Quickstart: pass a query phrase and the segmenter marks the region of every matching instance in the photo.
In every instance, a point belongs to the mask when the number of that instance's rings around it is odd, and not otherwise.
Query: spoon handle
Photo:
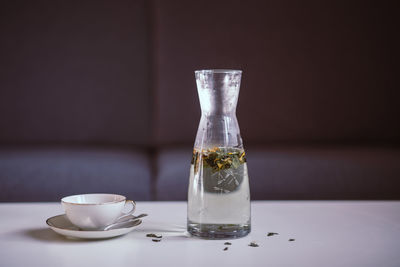
[[[135,221],[139,219],[140,218],[142,218],[148,216],[147,214],[139,214],[141,215],[131,217],[130,219],[119,222],[114,223],[107,226],[102,230],[105,231],[106,231],[113,227],[114,227],[121,224],[125,224],[126,223]]]

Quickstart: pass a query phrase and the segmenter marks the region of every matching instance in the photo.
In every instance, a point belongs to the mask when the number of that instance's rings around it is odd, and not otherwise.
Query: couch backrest
[[[305,1],[268,1],[208,0],[199,2],[178,0],[164,1],[98,1],[39,1],[7,2],[0,11],[0,143],[93,143],[154,144],[153,135],[157,144],[193,144],[199,120],[200,110],[193,70],[205,68],[236,68],[244,70],[238,106],[238,118],[245,144],[256,144],[280,141],[289,142],[328,141],[400,141],[400,125],[398,121],[398,87],[395,83],[393,52],[395,50],[395,9],[384,3]]]
[[[41,1],[10,1],[0,9],[0,143],[107,143],[146,144],[150,142],[151,133],[150,76],[149,72],[150,68],[149,23],[147,1]]]
[[[395,40],[395,9],[386,3],[368,3],[360,1],[211,1],[155,1],[156,52],[157,100],[158,105],[156,135],[159,144],[183,143],[193,143],[199,121],[200,109],[193,70],[205,68],[236,68],[244,70],[238,106],[238,118],[245,144],[255,144],[282,141],[286,142],[339,141],[375,141],[384,142],[399,141],[400,134],[398,95],[394,72],[395,62],[391,51],[396,51]]]

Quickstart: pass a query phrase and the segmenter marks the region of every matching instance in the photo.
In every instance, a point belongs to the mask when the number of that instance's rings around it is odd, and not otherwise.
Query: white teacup
[[[81,195],[75,195],[62,198],[61,202],[67,216],[71,223],[84,230],[99,230],[103,229],[107,226],[116,222],[127,216],[132,215],[136,208],[136,203],[131,200],[126,200],[125,196],[113,194],[83,194]],[[126,205],[130,205],[133,207],[127,212],[123,212],[123,210]]]

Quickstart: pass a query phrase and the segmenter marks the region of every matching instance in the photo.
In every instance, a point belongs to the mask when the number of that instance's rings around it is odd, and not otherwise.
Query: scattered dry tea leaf
[[[224,245],[233,245],[229,242],[225,242]]]
[[[222,250],[227,251],[228,249],[228,247],[226,247]]]
[[[160,239],[152,239],[153,242],[160,242],[162,240]]]
[[[157,236],[156,234],[150,233],[152,234],[147,234],[146,237],[160,238],[162,238],[162,235]]]
[[[296,240],[295,239],[290,239],[287,241],[291,242]]]
[[[259,247],[259,245],[257,243],[253,242],[252,242],[247,246],[255,247]]]
[[[273,232],[269,232],[267,235],[268,237],[271,236],[278,235],[278,233]]]

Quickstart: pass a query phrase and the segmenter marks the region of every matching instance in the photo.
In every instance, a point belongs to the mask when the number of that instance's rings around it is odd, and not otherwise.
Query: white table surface
[[[106,240],[94,241],[71,240],[58,235],[48,228],[44,221],[49,217],[63,213],[61,205],[57,203],[0,203],[0,267],[25,266],[148,266],[199,266],[203,267],[218,266],[350,266],[387,266],[400,267],[400,201],[261,201],[252,203],[252,231],[249,236],[231,241],[228,251],[223,251],[225,240],[204,240],[190,237],[185,233],[186,221],[186,202],[138,202],[138,213],[145,212],[150,214],[137,229],[124,236]],[[156,243],[144,236],[148,233],[163,234],[163,241]],[[260,246],[256,248],[247,246],[252,241],[256,241]],[[267,232],[278,232],[279,236],[267,237]],[[295,242],[289,242],[288,238],[294,238]]]

